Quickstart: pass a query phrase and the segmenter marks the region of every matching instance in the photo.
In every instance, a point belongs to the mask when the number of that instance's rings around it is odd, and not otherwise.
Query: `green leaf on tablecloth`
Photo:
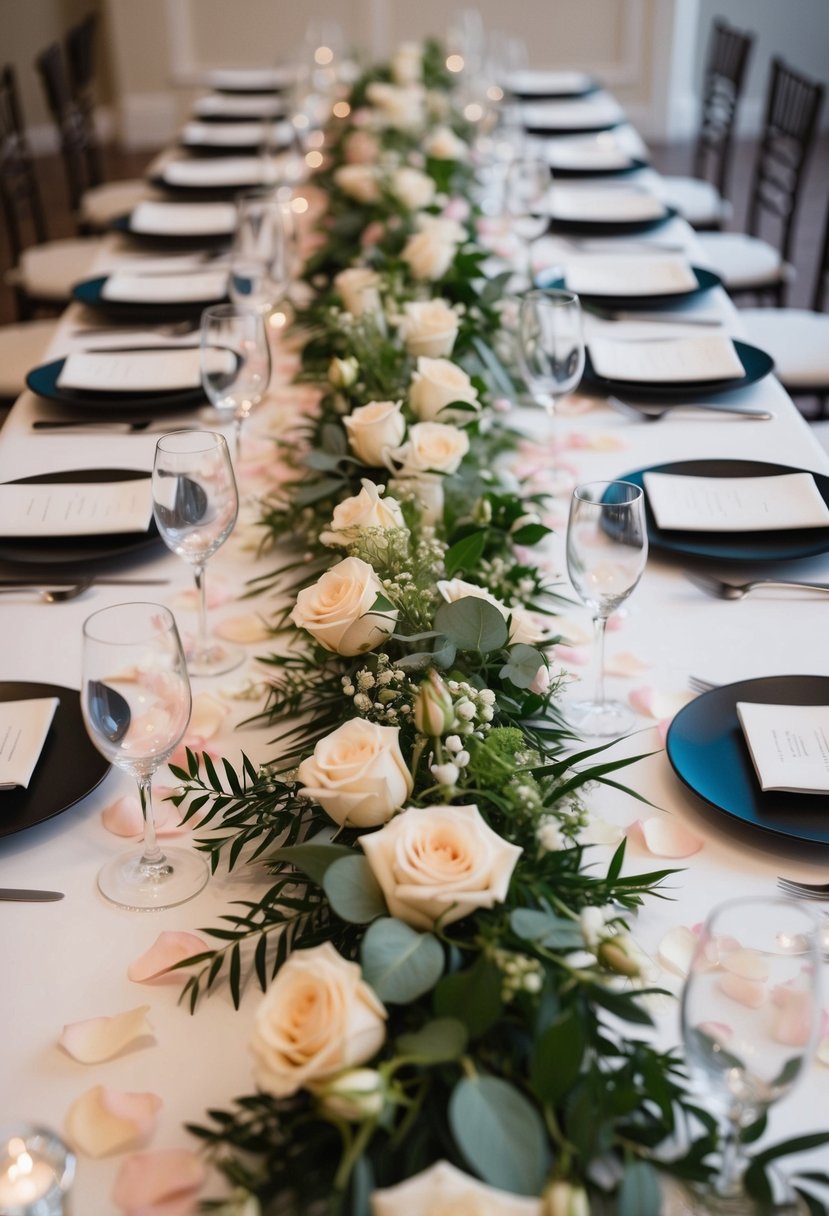
[[[653,1166],[643,1160],[634,1160],[626,1164],[624,1173],[617,1197],[616,1216],[659,1216],[662,1209],[662,1197],[658,1174]]]
[[[302,871],[318,885],[322,885],[324,877],[329,867],[342,858],[354,856],[354,851],[347,846],[330,843],[321,843],[308,842],[276,850],[270,857],[273,861],[285,861]]]
[[[549,1152],[544,1124],[538,1112],[516,1088],[500,1078],[482,1076],[462,1079],[454,1088],[449,1103],[449,1123],[455,1140],[468,1164],[490,1185],[512,1193],[536,1196],[542,1191],[549,1163]]]
[[[578,1077],[586,1045],[585,1031],[575,1011],[571,1010],[564,1014],[549,1026],[537,1043],[530,1069],[530,1079],[534,1091],[543,1102],[555,1104],[567,1093]]]
[[[366,859],[361,856],[350,856],[337,859],[326,870],[323,880],[323,887],[333,910],[342,920],[357,924],[366,924],[387,913],[387,909],[382,892]]]
[[[508,661],[501,669],[499,674],[502,679],[508,679],[517,687],[524,689],[529,688],[541,667],[545,665],[544,656],[536,648],[524,643],[518,643],[510,648]]]
[[[442,1017],[455,1017],[466,1026],[471,1038],[478,1038],[496,1023],[501,1014],[503,1006],[501,994],[502,978],[500,970],[481,953],[470,969],[442,977],[435,990],[433,1005],[435,1013]]]
[[[508,638],[506,622],[500,611],[487,601],[475,596],[467,596],[451,603],[443,603],[435,614],[434,622],[435,628],[444,633],[462,651],[469,651],[486,654],[504,647]]]
[[[383,917],[373,922],[364,936],[361,949],[361,964],[364,977],[382,1001],[389,1003],[407,1004],[431,989],[440,977],[444,967],[444,951],[434,934],[419,932],[394,917]]]
[[[466,1027],[456,1018],[439,1018],[428,1022],[417,1032],[401,1035],[396,1042],[397,1053],[422,1065],[431,1065],[449,1062],[459,1058],[467,1048],[468,1034]]]

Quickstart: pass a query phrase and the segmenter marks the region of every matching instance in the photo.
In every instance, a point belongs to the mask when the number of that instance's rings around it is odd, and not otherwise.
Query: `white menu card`
[[[584,100],[539,101],[524,105],[522,109],[522,118],[525,127],[543,130],[585,130],[621,122],[624,117],[624,112],[616,101],[605,96],[598,96]]]
[[[602,170],[623,169],[631,164],[631,154],[618,144],[613,137],[605,134],[597,137],[565,137],[548,140],[545,146],[546,160],[552,168],[579,170],[591,169]]]
[[[41,537],[97,535],[116,533],[147,532],[152,515],[152,493],[150,476],[138,479],[100,483],[0,484],[0,517],[3,537]]]
[[[227,271],[206,271],[202,273],[143,274],[124,271],[114,273],[107,278],[101,290],[101,296],[107,300],[131,303],[166,303],[200,301],[218,301],[223,299],[227,292]]]
[[[589,342],[590,359],[594,370],[598,375],[609,379],[642,383],[690,383],[741,378],[746,373],[730,338],[722,333],[669,339],[638,340],[594,339]]]
[[[753,762],[762,789],[796,793],[829,794],[829,705],[814,706],[778,705],[738,702],[736,707],[738,716]]]
[[[681,256],[614,255],[609,254],[602,257],[568,258],[565,274],[567,287],[576,293],[615,296],[639,296],[683,293],[697,288],[697,280],[687,260]]]
[[[717,532],[722,531],[766,531],[829,526],[829,508],[823,499],[811,474],[807,472],[758,477],[732,478],[700,477],[648,472],[643,477],[649,505],[659,527],[664,529]]]
[[[263,94],[231,95],[219,93],[210,93],[196,100],[193,111],[198,115],[211,117],[219,115],[237,118],[270,118],[284,113],[287,103],[281,98],[268,93]]]
[[[554,219],[581,222],[634,222],[656,220],[666,215],[666,207],[663,201],[645,190],[632,187],[584,187],[555,185],[550,193],[549,212]]]
[[[0,789],[27,787],[44,745],[54,714],[59,702],[57,697],[0,702]]]
[[[217,158],[186,160],[171,160],[163,169],[162,176],[167,185],[209,188],[219,188],[261,184],[265,179],[266,167],[261,158],[256,156],[225,156]]]
[[[130,216],[129,227],[135,233],[182,236],[195,236],[218,233],[232,235],[235,229],[237,214],[236,206],[232,203],[213,202],[199,203],[176,203],[145,201],[136,205]]]
[[[68,355],[57,381],[60,388],[105,392],[138,393],[173,391],[197,388],[201,382],[200,351],[196,348],[172,348],[163,350],[156,349],[115,351],[75,352]],[[215,361],[216,371],[232,370],[235,362],[232,352],[217,349],[208,353]]]
[[[533,94],[580,94],[592,85],[591,78],[584,72],[560,69],[524,69],[514,71],[508,75],[504,83],[508,90],[516,93]]]

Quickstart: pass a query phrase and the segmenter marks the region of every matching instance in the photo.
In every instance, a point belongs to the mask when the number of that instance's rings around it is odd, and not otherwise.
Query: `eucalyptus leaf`
[[[396,1045],[397,1052],[401,1055],[415,1059],[422,1064],[437,1064],[449,1062],[458,1058],[465,1052],[468,1041],[468,1033],[466,1028],[459,1020],[452,1018],[438,1018],[426,1023],[420,1030],[414,1033],[401,1035],[398,1039]]]
[[[513,1193],[536,1196],[542,1191],[549,1163],[549,1152],[544,1124],[538,1112],[516,1088],[501,1078],[482,1076],[473,1079],[465,1078],[454,1087],[449,1104],[449,1121],[453,1136],[468,1164],[491,1186]]]
[[[272,860],[288,862],[303,872],[317,884],[322,885],[324,876],[329,867],[341,858],[354,856],[353,850],[347,846],[328,843],[316,843],[308,842],[303,844],[281,848],[271,855]]]
[[[383,1002],[406,1005],[434,987],[444,970],[444,952],[437,938],[432,933],[420,933],[396,918],[382,917],[373,922],[364,936],[361,949],[361,963],[364,977]]]
[[[525,689],[531,685],[541,667],[545,665],[544,657],[536,648],[524,643],[517,643],[510,648],[508,661],[501,669],[499,674],[502,679],[508,679],[517,687]]]
[[[475,531],[456,542],[447,550],[444,561],[447,578],[451,578],[461,570],[471,571],[475,569],[484,551],[486,539],[485,531]]]
[[[306,506],[325,498],[330,497],[341,491],[345,484],[343,478],[326,478],[315,480],[300,484],[294,492],[294,500],[297,506]]]
[[[551,913],[541,910],[518,908],[511,913],[510,926],[516,935],[526,941],[534,942],[547,949],[568,951],[582,948],[584,944],[580,923],[569,919],[558,917]]]
[[[323,879],[323,887],[333,910],[340,918],[351,923],[364,924],[384,915],[387,910],[382,892],[365,857],[352,855],[335,861],[326,869]]]
[[[443,633],[463,651],[475,651],[485,655],[506,645],[508,635],[506,623],[500,611],[487,601],[475,596],[467,596],[452,603],[444,603],[437,610],[434,620],[435,628]]]
[[[578,1078],[586,1045],[586,1037],[583,1025],[575,1012],[571,1010],[554,1021],[546,1030],[537,1042],[530,1072],[533,1089],[542,1101],[555,1105],[567,1092]]]
[[[617,1216],[660,1216],[662,1209],[662,1194],[656,1169],[645,1160],[634,1160],[627,1164],[617,1198]]]
[[[502,980],[500,970],[482,954],[469,969],[445,976],[438,984],[434,996],[434,1011],[440,1016],[457,1018],[464,1024],[472,1038],[479,1037],[494,1025],[500,1016],[503,1008],[501,994]]]

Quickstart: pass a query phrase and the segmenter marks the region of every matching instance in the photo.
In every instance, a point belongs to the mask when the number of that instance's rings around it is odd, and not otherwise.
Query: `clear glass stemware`
[[[208,308],[202,313],[200,344],[200,361],[202,385],[209,400],[216,410],[232,416],[235,424],[235,455],[240,457],[243,424],[267,391],[271,374],[271,357],[264,317],[256,309],[229,304]]]
[[[190,675],[209,676],[232,670],[241,663],[243,656],[240,649],[209,641],[207,628],[206,563],[231,534],[238,514],[238,494],[229,453],[224,437],[216,433],[200,431],[180,431],[163,436],[157,443],[152,478],[154,515],[159,532],[166,545],[193,567],[199,600],[199,626],[197,638],[185,650]]]
[[[93,744],[111,763],[136,778],[144,823],[144,846],[113,858],[99,873],[98,886],[104,896],[122,907],[148,910],[174,906],[192,897],[207,883],[208,869],[205,859],[189,849],[160,847],[156,838],[151,789],[152,774],[169,758],[184,736],[191,713],[191,692],[181,644],[172,614],[162,606],[150,603],[127,603],[104,609],[90,616],[84,623],[81,704],[84,721]]]
[[[520,373],[534,401],[545,409],[550,419],[554,419],[558,401],[576,388],[580,382],[584,371],[585,350],[579,297],[571,291],[554,289],[532,289],[521,297],[515,338]],[[554,468],[549,471],[554,482]]]
[[[743,1191],[744,1155],[741,1132],[759,1119],[772,1103],[789,1094],[803,1073],[813,1052],[820,1021],[821,930],[810,908],[786,899],[747,898],[731,900],[711,910],[699,938],[682,996],[681,1023],[687,1066],[706,1101],[714,1103],[725,1130],[721,1167],[711,1186],[701,1196],[701,1211],[741,1214],[757,1212],[757,1204]]]
[[[566,708],[567,719],[587,736],[616,737],[632,726],[634,718],[631,710],[623,703],[607,699],[604,684],[604,647],[607,618],[634,590],[645,568],[648,548],[643,490],[630,482],[615,481],[589,483],[575,487],[571,501],[566,540],[567,569],[572,585],[582,600],[592,611],[596,636],[596,672],[595,693],[592,699],[571,701]]]
[[[506,173],[504,202],[506,212],[510,219],[512,230],[520,240],[523,253],[524,269],[528,286],[533,285],[532,250],[533,242],[545,232],[549,224],[547,201],[552,181],[551,171],[548,164],[539,158],[527,156],[518,156],[510,162]]]
[[[281,197],[278,190],[262,190],[243,194],[237,201],[237,219],[230,259],[229,293],[232,302],[241,308],[252,308],[267,316],[284,298],[290,286],[294,251],[295,224],[289,201]]]

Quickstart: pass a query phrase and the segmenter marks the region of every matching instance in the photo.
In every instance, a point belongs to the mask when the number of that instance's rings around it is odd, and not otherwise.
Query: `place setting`
[[[553,136],[577,133],[590,134],[611,130],[622,125],[627,120],[624,111],[616,100],[600,93],[583,99],[565,100],[550,100],[525,102],[520,106],[521,120],[525,130],[531,135]]]
[[[264,150],[273,151],[289,147],[295,139],[295,130],[289,120],[271,121],[266,120],[226,122],[193,120],[187,123],[181,132],[180,143],[183,148],[197,156],[227,156],[231,154],[255,154]]]
[[[150,184],[172,192],[219,199],[228,197],[241,190],[276,184],[275,171],[270,158],[257,155],[234,155],[210,157],[173,157],[166,160],[150,178]]]
[[[531,69],[524,68],[512,71],[504,76],[500,86],[508,93],[520,101],[560,100],[582,98],[598,91],[601,86],[596,78],[585,72],[571,70]]]
[[[545,288],[565,288],[577,293],[583,305],[600,313],[620,309],[630,312],[666,309],[666,319],[695,322],[694,315],[682,316],[671,310],[677,305],[682,306],[721,285],[719,277],[712,271],[692,264],[681,254],[661,253],[657,250],[650,257],[638,253],[608,253],[600,258],[575,252],[562,256],[560,265],[554,265],[536,275],[536,285]]]
[[[548,219],[548,231],[553,234],[572,235],[586,237],[608,237],[634,235],[649,232],[661,227],[676,216],[676,211],[646,189],[636,186],[613,185],[597,186],[582,186],[569,184],[561,186],[556,185],[548,194],[545,209]]]
[[[210,249],[227,245],[232,238],[236,222],[236,208],[233,202],[152,202],[140,202],[131,212],[117,217],[111,222],[113,230],[137,243],[167,249]]]
[[[205,122],[242,122],[274,120],[283,117],[287,108],[284,99],[277,94],[263,92],[235,94],[215,91],[197,98],[194,103],[192,112],[194,119]]]
[[[145,270],[129,267],[79,282],[72,289],[73,299],[116,322],[155,324],[193,320],[197,321],[204,307],[227,300],[228,282],[227,270],[206,265],[183,269],[179,268]]]
[[[540,154],[549,166],[555,177],[563,179],[574,178],[601,178],[630,175],[647,168],[649,163],[643,156],[632,153],[617,137],[616,132],[612,131],[589,136],[564,136],[545,140]]]

